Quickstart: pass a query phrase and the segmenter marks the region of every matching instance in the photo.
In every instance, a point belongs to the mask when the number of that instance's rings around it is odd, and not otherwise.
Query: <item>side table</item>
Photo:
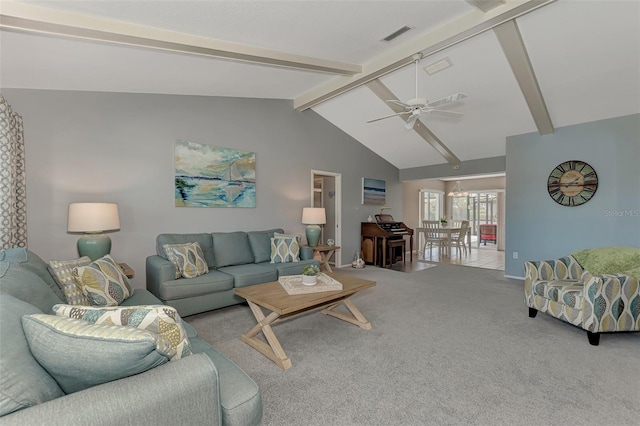
[[[134,271],[128,264],[124,263],[118,263],[124,274],[127,278],[133,278],[134,274]]]
[[[319,253],[320,259],[320,264],[321,262],[320,268],[325,270],[327,272],[333,272],[329,262],[335,251],[341,248],[338,246],[332,246],[319,244],[319,245],[314,247],[310,247],[314,252],[314,256]]]

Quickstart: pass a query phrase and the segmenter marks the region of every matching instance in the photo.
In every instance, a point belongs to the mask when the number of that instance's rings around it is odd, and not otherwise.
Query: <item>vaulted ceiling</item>
[[[554,133],[554,128],[640,112],[640,0],[529,0],[295,1],[57,1],[0,1],[0,87],[291,99],[292,107],[304,112],[310,108],[400,169],[448,163],[454,167],[462,162],[505,155],[505,137],[529,132]],[[419,97],[432,101],[460,92],[469,97],[442,108],[465,114],[458,119],[423,113],[413,129],[405,129],[406,114],[370,123],[366,121],[403,111],[389,99],[407,100],[416,97],[416,83]],[[412,29],[389,42],[380,41],[405,25]],[[439,67],[445,59],[450,67],[428,74],[424,68]],[[421,53],[416,80],[413,55]]]

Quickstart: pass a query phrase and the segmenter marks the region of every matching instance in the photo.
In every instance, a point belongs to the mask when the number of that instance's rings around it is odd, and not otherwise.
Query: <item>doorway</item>
[[[480,249],[504,250],[504,191],[485,191],[473,192],[468,194],[451,196],[451,212],[450,217],[454,220],[469,220],[471,228],[471,238],[474,247]],[[483,239],[483,233],[480,228],[485,226],[490,230],[494,237],[487,240]]]
[[[313,207],[325,207],[326,223],[322,228],[321,235],[321,244],[326,244],[329,239],[333,240],[335,245],[341,247],[341,174],[332,172],[316,170],[311,170],[311,198]],[[335,267],[341,267],[341,260],[340,251],[339,249],[334,257]]]

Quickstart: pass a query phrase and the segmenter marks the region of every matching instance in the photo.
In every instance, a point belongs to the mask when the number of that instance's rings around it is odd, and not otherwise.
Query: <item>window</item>
[[[420,193],[420,207],[421,211],[420,214],[421,220],[439,220],[439,218],[443,216],[443,193],[439,192],[431,192],[422,190]]]
[[[468,196],[467,195],[455,196],[452,197],[452,201],[451,208],[452,206],[451,219],[454,221],[468,220],[473,222],[473,200],[472,195]]]

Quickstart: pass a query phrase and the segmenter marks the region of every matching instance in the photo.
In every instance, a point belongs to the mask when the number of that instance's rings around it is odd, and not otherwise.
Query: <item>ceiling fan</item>
[[[440,107],[460,101],[468,96],[463,93],[457,93],[429,103],[425,98],[418,98],[418,64],[423,55],[419,53],[413,56],[415,67],[416,94],[415,98],[402,102],[398,100],[388,100],[385,102],[393,103],[402,107],[405,111],[367,121],[369,123],[397,116],[409,115],[408,119],[405,125],[405,129],[412,129],[416,121],[422,113],[439,115],[443,117],[458,119],[464,116],[462,113],[437,109]]]

